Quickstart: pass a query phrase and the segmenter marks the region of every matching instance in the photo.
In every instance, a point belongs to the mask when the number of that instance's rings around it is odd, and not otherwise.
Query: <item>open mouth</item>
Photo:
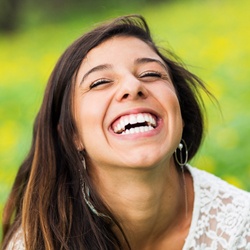
[[[139,113],[137,114],[133,114],[122,116],[113,123],[112,126],[114,133],[119,134],[128,134],[141,133],[149,131],[155,129],[157,126],[157,118],[155,115],[148,113]]]

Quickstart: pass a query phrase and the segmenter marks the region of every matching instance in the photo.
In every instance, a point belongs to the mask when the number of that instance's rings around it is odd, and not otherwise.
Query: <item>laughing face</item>
[[[118,167],[131,168],[147,168],[170,163],[174,151],[181,139],[183,124],[179,104],[174,87],[170,79],[167,67],[161,58],[144,42],[134,37],[127,37],[121,36],[111,38],[91,50],[84,59],[76,77],[76,85],[74,95],[74,113],[78,131],[77,140],[78,146],[85,150],[88,156],[89,164],[96,168]]]

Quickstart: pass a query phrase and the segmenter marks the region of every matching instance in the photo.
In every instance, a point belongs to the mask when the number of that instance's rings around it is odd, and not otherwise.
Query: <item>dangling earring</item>
[[[184,171],[184,167],[187,163],[188,159],[188,149],[186,143],[182,138],[181,141],[178,146],[174,153],[176,162],[178,163],[181,169],[183,181],[184,187],[185,205],[185,210],[186,216],[187,218],[188,210],[188,200],[187,189],[185,176]],[[185,154],[185,160],[183,160],[183,150]],[[179,159],[178,157],[179,154]]]
[[[83,196],[85,202],[93,213],[99,217],[104,217],[110,219],[112,222],[112,219],[108,216],[104,214],[97,211],[94,206],[90,200],[90,193],[89,188],[86,184],[83,178],[82,177],[80,170],[79,169],[80,174],[81,188],[81,189]],[[85,171],[87,170],[86,166],[86,162],[84,156],[82,156],[82,162],[84,170]]]
[[[188,151],[187,146],[184,140],[182,138],[180,143],[179,143],[178,147],[175,151],[175,157],[176,161],[181,167],[182,168],[187,164],[188,158]],[[185,159],[183,162],[183,150],[185,154]],[[176,151],[179,150],[179,153]],[[178,157],[179,154],[179,159]]]

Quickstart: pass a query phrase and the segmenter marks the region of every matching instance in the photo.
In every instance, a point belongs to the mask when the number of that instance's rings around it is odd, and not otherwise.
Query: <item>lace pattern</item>
[[[199,170],[192,167],[188,166],[190,172],[193,178],[195,197],[193,215],[190,229],[188,237],[187,236],[183,250],[250,250],[250,193],[244,191],[236,188],[216,177],[204,171]],[[22,231],[19,230],[8,246],[6,250],[25,250],[23,239]]]
[[[19,229],[16,233],[13,238],[8,245],[6,249],[7,250],[25,250],[23,235],[23,233],[21,229]]]
[[[227,249],[234,250],[250,250],[250,193],[244,191],[232,186],[215,176],[203,171],[188,166],[193,177],[194,183],[195,198],[192,222],[189,234],[186,240],[183,250],[223,250]]]

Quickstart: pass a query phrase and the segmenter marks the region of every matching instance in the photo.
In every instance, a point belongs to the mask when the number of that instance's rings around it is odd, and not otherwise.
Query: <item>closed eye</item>
[[[152,81],[160,79],[167,80],[169,81],[169,77],[167,73],[163,72],[155,71],[148,71],[141,73],[139,76],[139,78],[141,78],[146,81]]]
[[[92,89],[99,86],[104,85],[111,82],[112,81],[104,78],[100,79],[99,79],[95,81],[90,85],[90,89]]]
[[[159,72],[155,71],[146,71],[148,72],[144,72],[138,77],[142,78],[151,77],[161,78],[163,74]]]

